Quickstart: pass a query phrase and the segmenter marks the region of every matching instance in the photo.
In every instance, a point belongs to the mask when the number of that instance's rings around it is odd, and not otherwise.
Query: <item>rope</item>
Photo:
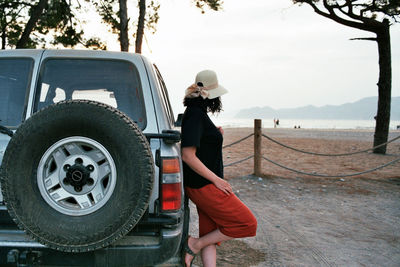
[[[354,173],[350,174],[338,175],[329,175],[313,173],[309,173],[302,171],[293,169],[282,165],[263,156],[263,160],[264,159],[271,163],[287,170],[302,174],[319,177],[331,178],[338,177],[347,177],[359,175],[375,171],[376,170],[381,169],[397,162],[400,161],[400,158],[398,158],[385,164],[372,169],[361,172]]]
[[[254,155],[250,155],[252,156],[249,156],[241,160],[227,164],[228,165],[224,165],[224,167],[228,167],[233,165],[238,164],[245,161],[250,159],[254,157]]]
[[[247,136],[232,143],[227,145],[223,146],[223,149],[226,148],[230,147],[239,143],[254,135],[254,133],[250,134]]]
[[[306,151],[291,147],[287,145],[281,143],[264,134],[262,134],[262,136],[275,143],[284,147],[298,152],[312,155],[323,156],[347,156],[362,153],[373,150],[379,147],[383,146],[396,140],[400,138],[400,136],[398,136],[395,138],[389,141],[379,145],[375,146],[375,147],[360,151],[348,153],[334,154],[325,154],[321,153],[311,152]]]
[[[254,133],[252,133],[247,136],[236,141],[230,144],[223,146],[223,149],[226,148],[230,147],[239,143],[245,140],[254,135]],[[238,164],[245,161],[250,159],[254,157],[254,155],[250,155],[252,156],[249,156],[243,159],[224,165],[224,167],[228,167],[233,165]]]

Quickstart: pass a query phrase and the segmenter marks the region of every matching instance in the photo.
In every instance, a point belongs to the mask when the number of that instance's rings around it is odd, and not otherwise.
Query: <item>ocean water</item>
[[[375,130],[375,120],[324,120],[302,119],[279,119],[279,128],[292,128],[300,126],[301,128],[310,129],[352,129]],[[222,116],[210,116],[215,125],[220,126],[227,128],[254,127],[254,119],[246,119],[226,118]],[[262,119],[262,128],[274,128],[274,123],[273,118],[269,119]],[[400,121],[390,121],[390,130],[396,130],[400,125]]]

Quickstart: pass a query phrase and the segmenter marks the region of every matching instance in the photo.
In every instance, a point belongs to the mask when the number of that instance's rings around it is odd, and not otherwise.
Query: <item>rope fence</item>
[[[248,160],[255,157],[253,156],[255,155],[251,155],[243,159],[230,163],[226,165],[224,165],[224,167],[228,167],[234,165],[235,165]]]
[[[302,153],[319,156],[329,156],[333,157],[342,156],[348,156],[362,153],[370,151],[388,144],[398,139],[400,139],[400,135],[395,138],[386,142],[371,148],[359,151],[347,153],[337,154],[328,154],[312,152],[302,150],[295,148],[289,146],[279,142],[268,136],[264,134],[262,134],[262,136],[275,143],[289,149]]]
[[[254,160],[254,173],[257,177],[262,175],[261,166],[261,159],[266,160],[272,164],[284,169],[297,173],[305,175],[328,178],[338,178],[355,176],[364,174],[368,173],[384,168],[388,166],[396,163],[400,161],[400,157],[393,160],[389,162],[373,168],[363,171],[354,173],[346,174],[329,175],[325,174],[319,174],[313,171],[312,173],[294,169],[290,167],[285,166],[270,159],[262,155],[261,144],[261,138],[263,137],[276,144],[291,150],[301,153],[317,156],[336,157],[345,156],[349,156],[366,152],[371,151],[379,147],[383,146],[400,139],[400,135],[384,143],[371,148],[354,152],[347,153],[331,154],[312,152],[299,149],[289,146],[278,141],[262,133],[261,126],[261,120],[254,120],[254,132],[245,137],[238,140],[230,144],[223,146],[223,149],[231,147],[244,141],[253,136],[254,136],[254,154],[237,161],[224,165],[224,167],[227,167],[242,163],[243,162],[253,158]]]
[[[381,169],[395,163],[400,161],[400,157],[394,160],[382,165],[372,169],[360,172],[353,173],[349,174],[327,175],[326,174],[310,173],[299,170],[294,169],[280,164],[269,159],[265,157],[262,158],[273,164],[280,167],[290,171],[295,172],[301,174],[319,177],[330,178],[339,178],[348,177],[365,174],[368,173]]]
[[[230,144],[223,146],[223,149],[231,147],[242,142],[246,140],[254,135],[254,133],[252,133],[247,136],[236,141]],[[224,165],[224,167],[227,167],[235,165],[243,162],[248,160],[255,157],[253,156],[255,155],[251,155],[245,158],[228,164]]]
[[[223,149],[230,147],[239,143],[249,138],[255,134],[253,133],[251,134],[250,134],[247,136],[232,143],[227,145],[223,146]]]

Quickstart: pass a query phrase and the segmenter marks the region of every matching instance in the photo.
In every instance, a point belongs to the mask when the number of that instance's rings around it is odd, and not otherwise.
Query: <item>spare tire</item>
[[[4,155],[0,177],[1,186],[9,213],[18,225],[37,241],[51,248],[71,252],[89,251],[106,246],[128,233],[138,222],[147,209],[153,185],[154,167],[151,150],[146,139],[136,124],[121,112],[107,105],[91,101],[80,100],[63,102],[48,107],[36,113],[21,125],[11,140]]]

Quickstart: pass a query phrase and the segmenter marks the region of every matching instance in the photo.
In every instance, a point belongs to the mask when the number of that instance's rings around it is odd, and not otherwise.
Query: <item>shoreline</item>
[[[262,133],[272,137],[289,138],[325,139],[332,140],[352,140],[368,142],[373,142],[374,134],[374,129],[327,129],[315,128],[311,129],[303,128],[298,129],[292,128],[272,128],[262,127]],[[255,128],[249,127],[224,127],[224,131],[231,133],[235,132],[235,135],[240,134],[249,134],[253,132]],[[400,135],[400,130],[389,130],[388,140],[395,138]],[[394,141],[394,143],[400,143],[400,139]]]
[[[375,130],[376,122],[375,120],[356,120],[346,119],[348,120],[340,119],[288,119],[280,118],[280,122],[278,128],[292,129],[296,126],[301,126],[300,130],[301,129],[317,129],[340,130]],[[255,119],[241,119],[233,118],[222,116],[215,116],[211,115],[210,117],[213,122],[217,125],[222,126],[227,128],[231,128],[252,127]],[[257,118],[260,119],[264,128],[274,128],[273,118],[262,118],[264,119]],[[389,130],[397,130],[400,125],[400,120],[390,120]]]

